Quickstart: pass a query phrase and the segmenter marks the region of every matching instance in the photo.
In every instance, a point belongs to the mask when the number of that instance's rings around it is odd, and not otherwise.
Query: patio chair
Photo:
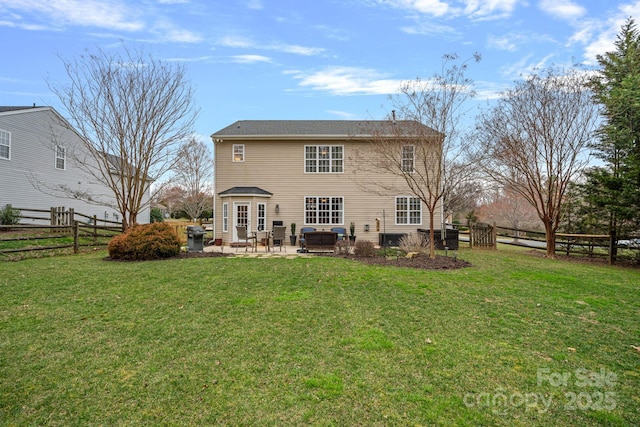
[[[300,232],[300,236],[299,240],[300,248],[305,249],[305,234],[309,232],[313,232],[317,230],[316,229],[312,227],[303,227]]]
[[[338,234],[338,241],[343,240],[347,238],[347,235],[346,228],[342,227],[334,227],[329,230]]]
[[[273,250],[277,244],[281,252],[283,245],[285,248],[286,253],[286,245],[284,245],[285,236],[286,230],[286,226],[274,226],[272,232],[271,241]]]
[[[342,227],[333,227],[330,231],[337,233],[336,250],[337,253],[345,252],[348,253],[350,252],[350,246],[347,234],[346,228]]]
[[[236,226],[237,236],[239,241],[244,241],[245,245],[245,253],[247,250],[247,243],[252,242],[251,245],[255,252],[257,249],[257,236],[248,234],[246,226]],[[236,245],[236,253],[237,251],[239,245]]]

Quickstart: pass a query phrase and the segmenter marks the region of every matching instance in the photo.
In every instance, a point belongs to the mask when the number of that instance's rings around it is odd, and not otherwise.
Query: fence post
[[[97,241],[97,215],[94,215],[93,218],[93,226],[94,224],[93,231],[93,235],[94,241]]]
[[[609,265],[615,265],[617,256],[617,249],[616,244],[617,242],[616,233],[615,229],[612,229],[610,233],[609,242]]]
[[[77,254],[79,250],[79,223],[78,221],[74,221],[73,225],[74,235],[74,254]]]
[[[497,250],[497,229],[496,224],[494,221],[492,224],[492,232],[491,236],[493,241],[493,245],[492,245],[494,250]]]

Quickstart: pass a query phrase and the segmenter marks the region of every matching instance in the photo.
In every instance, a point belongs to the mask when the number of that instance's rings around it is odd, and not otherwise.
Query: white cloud
[[[219,44],[226,47],[237,48],[247,48],[263,50],[276,51],[306,56],[318,55],[326,50],[323,48],[310,47],[295,45],[281,43],[263,44],[253,42],[251,39],[240,36],[226,36],[219,40]]]
[[[196,43],[202,40],[201,36],[188,30],[177,27],[169,21],[165,20],[160,20],[154,24],[153,31],[159,35],[162,40],[166,41],[184,43]]]
[[[253,55],[247,54],[249,55],[236,55],[232,57],[233,62],[244,64],[257,63],[270,63],[272,62],[271,58],[260,55]]]
[[[526,4],[526,0],[451,0],[447,1],[435,0],[377,0],[378,4],[386,5],[396,8],[407,10],[419,14],[429,15],[433,17],[453,18],[461,16],[467,16],[472,19],[476,19],[480,20],[487,19],[502,18],[510,16],[513,12],[516,6],[520,3]]]
[[[254,43],[250,39],[240,36],[226,36],[219,40],[219,44],[226,47],[239,48],[251,48],[255,47]]]
[[[535,62],[531,62],[532,55],[531,54],[522,58],[518,61],[512,64],[508,64],[500,68],[499,72],[503,76],[515,80],[519,80],[527,76],[535,73],[542,69],[546,68],[550,65],[553,55],[551,54],[544,57]]]
[[[249,0],[247,3],[247,7],[250,9],[255,10],[259,10],[263,9],[263,5],[261,0]]]
[[[562,19],[567,19],[571,20],[579,18],[586,14],[586,9],[582,6],[570,0],[541,0],[539,4],[540,9],[552,16]]]
[[[14,11],[21,19],[15,24],[25,29],[25,25],[21,21],[25,19],[24,14],[34,14],[41,20],[46,21],[48,27],[63,27],[68,25],[89,26],[134,32],[145,28],[142,20],[136,19],[138,13],[124,3],[116,2],[106,2],[94,0],[69,0],[45,2],[37,0],[0,0],[0,7],[4,10]],[[28,18],[32,20],[33,16]]]
[[[336,110],[327,110],[327,113],[339,117],[340,119],[347,120],[354,120],[359,118],[360,116],[357,115],[351,112],[342,111]]]
[[[415,25],[411,26],[407,26],[401,27],[401,31],[402,31],[408,34],[417,35],[442,35],[448,37],[458,36],[459,34],[456,28],[449,26],[445,25],[437,24],[433,22],[420,22]]]
[[[507,51],[515,51],[517,47],[514,37],[511,34],[501,37],[489,35],[487,40],[487,44],[489,48],[498,50]]]
[[[640,0],[636,0],[619,6],[617,10],[613,11],[608,18],[600,20],[592,19],[581,22],[580,28],[574,34],[569,41],[584,44],[584,62],[591,65],[595,64],[597,55],[606,53],[615,49],[614,43],[623,26],[629,17],[635,17],[640,16]]]
[[[289,71],[285,74],[290,74],[295,79],[299,81],[298,85],[304,88],[308,88],[314,91],[318,91],[327,92],[334,95],[344,96],[353,95],[379,95],[396,93],[402,81],[395,79],[390,79],[375,70],[355,67],[331,66],[319,71],[308,73],[300,71]]]
[[[515,9],[518,3],[526,3],[522,0],[464,0],[466,5],[464,9],[464,14],[473,19],[478,19],[482,20],[484,19],[505,18],[511,16]]]
[[[443,15],[451,14],[451,9],[448,3],[438,0],[377,0],[379,4],[387,5],[392,7],[430,15],[436,17],[445,16]]]

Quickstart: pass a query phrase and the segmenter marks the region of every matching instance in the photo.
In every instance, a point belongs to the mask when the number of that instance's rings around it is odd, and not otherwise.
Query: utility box
[[[186,226],[187,240],[187,252],[203,252],[204,248],[204,235],[206,234],[206,230],[203,227],[195,225],[197,226]]]
[[[451,250],[459,250],[459,230],[455,229],[446,229],[445,234],[445,239],[441,238],[442,231],[437,228],[434,232],[435,244],[435,248],[439,250],[444,250],[445,247]],[[418,232],[424,234],[428,239],[430,234],[428,229],[418,229]]]

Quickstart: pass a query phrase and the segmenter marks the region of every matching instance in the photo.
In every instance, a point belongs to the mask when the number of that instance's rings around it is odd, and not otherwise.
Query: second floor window
[[[56,148],[56,153],[55,168],[57,169],[64,170],[66,166],[66,150],[64,147],[58,146]]]
[[[11,134],[6,131],[0,130],[0,159],[5,159],[10,160],[10,156]]]
[[[401,163],[402,172],[406,173],[410,173],[414,172],[415,146],[411,145],[402,146],[402,156]]]
[[[245,150],[245,148],[244,144],[234,144],[233,147],[233,162],[244,162]]]
[[[343,173],[343,146],[327,146],[305,146],[305,173]]]

